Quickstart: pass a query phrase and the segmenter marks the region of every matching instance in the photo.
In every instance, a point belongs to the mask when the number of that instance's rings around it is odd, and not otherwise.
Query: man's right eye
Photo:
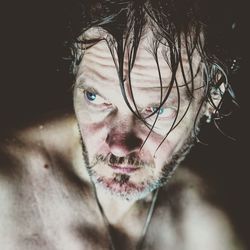
[[[95,105],[109,105],[110,103],[106,100],[97,94],[90,91],[85,90],[84,93],[85,98],[87,101],[88,102],[89,102]]]
[[[86,95],[86,98],[90,101],[94,101],[96,98],[96,94],[92,93],[88,91],[87,91],[85,95]]]

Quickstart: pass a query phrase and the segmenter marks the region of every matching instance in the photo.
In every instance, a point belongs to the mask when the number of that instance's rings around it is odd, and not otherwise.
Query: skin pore
[[[115,65],[117,59],[111,55],[109,46],[104,39],[85,51],[82,61],[78,69],[74,93],[74,106],[83,143],[83,154],[88,165],[88,170],[98,190],[106,190],[112,194],[127,200],[137,200],[146,196],[153,190],[166,182],[179,162],[183,159],[188,150],[192,146],[194,139],[194,123],[203,96],[202,79],[202,74],[199,70],[200,58],[196,51],[193,56],[193,70],[197,72],[194,82],[194,89],[192,99],[188,94],[187,88],[183,83],[183,75],[179,68],[176,74],[176,83],[172,89],[169,97],[157,113],[150,116],[157,108],[167,92],[172,73],[164,57],[166,47],[160,44],[158,50],[158,57],[163,86],[161,94],[159,79],[159,73],[155,59],[150,50],[151,39],[147,37],[141,40],[134,66],[128,77],[128,60],[125,52],[124,64],[125,88],[129,103],[135,109],[132,99],[134,95],[137,108],[148,124],[144,123],[133,114],[125,102],[121,92],[118,75]],[[183,62],[186,77],[190,75],[187,60],[184,53]],[[155,125],[148,138],[147,137],[153,124]],[[131,80],[132,90],[129,86],[128,79]],[[205,113],[205,107],[201,112]],[[170,130],[177,124],[176,128]]]

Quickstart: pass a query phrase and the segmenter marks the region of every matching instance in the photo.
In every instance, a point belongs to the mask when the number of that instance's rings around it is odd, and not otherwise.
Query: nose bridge
[[[106,138],[106,142],[108,145],[112,154],[122,157],[127,155],[134,151],[139,150],[141,145],[142,145],[142,139],[137,132],[136,125],[137,123],[135,115],[130,111],[128,112],[123,112],[116,115],[115,119],[112,120],[112,126],[111,126]]]
[[[126,104],[122,106],[124,107],[118,108],[118,109],[117,113],[111,118],[110,123],[111,121],[110,128],[116,133],[120,133],[124,134],[129,133],[136,133],[136,130],[138,133],[138,129],[140,126],[141,128],[139,119],[136,116],[129,108]]]

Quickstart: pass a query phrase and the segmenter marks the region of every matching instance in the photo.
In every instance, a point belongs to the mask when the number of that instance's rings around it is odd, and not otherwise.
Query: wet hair
[[[94,0],[90,1],[82,0],[75,0],[72,5],[70,11],[68,39],[65,43],[66,47],[70,49],[70,54],[69,58],[70,66],[70,72],[74,75],[76,70],[80,63],[85,50],[102,40],[106,40],[109,46],[111,54],[118,57],[117,70],[120,81],[121,90],[125,101],[132,112],[152,130],[158,117],[160,109],[169,96],[173,87],[176,87],[179,100],[176,118],[166,136],[176,127],[185,116],[192,101],[195,88],[194,81],[197,72],[194,72],[193,65],[193,59],[194,51],[198,51],[203,66],[198,69],[203,71],[203,82],[202,82],[204,93],[194,124],[195,128],[204,103],[209,103],[214,109],[213,116],[215,124],[221,118],[225,115],[221,111],[222,103],[227,99],[235,103],[235,98],[234,93],[230,84],[230,74],[234,69],[235,61],[225,48],[221,42],[217,25],[219,27],[218,17],[222,17],[221,7],[213,5],[213,1],[205,0],[138,0],[134,1],[116,0],[106,0],[102,1]],[[155,123],[151,126],[147,123],[147,119],[143,118],[136,106],[136,97],[132,95],[132,100],[136,109],[133,109],[129,103],[124,86],[123,66],[125,49],[128,49],[129,55],[128,71],[131,72],[135,61],[139,44],[146,30],[150,30],[153,34],[153,39],[151,47],[151,52],[157,64],[159,75],[159,82],[162,87],[162,73],[158,61],[158,53],[159,45],[162,44],[166,46],[166,51],[163,55],[172,73],[167,93],[164,95],[161,87],[161,100],[158,107],[152,114],[156,114]],[[176,78],[176,73],[177,69],[181,69],[183,81],[187,89],[190,99],[189,106],[177,123],[177,118],[180,106],[180,98],[179,85]],[[83,35],[92,28],[96,28],[106,31],[107,36],[99,38],[89,38]],[[228,38],[232,28],[231,18],[228,22],[224,22],[223,35]],[[185,72],[183,64],[183,52],[187,57],[189,75]],[[219,104],[214,104],[214,96],[218,95],[220,100]],[[131,79],[128,79],[128,84],[131,84]]]

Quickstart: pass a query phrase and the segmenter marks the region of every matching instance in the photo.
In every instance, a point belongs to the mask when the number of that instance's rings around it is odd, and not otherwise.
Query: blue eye
[[[164,108],[161,107],[158,112],[159,112],[159,116],[160,115],[164,113]],[[154,113],[158,108],[157,107],[153,107],[152,110]]]
[[[109,101],[104,98],[100,96],[101,95],[95,93],[94,91],[92,92],[93,91],[84,90],[84,92],[85,100],[91,105],[100,106],[98,107],[103,106],[109,107],[111,104]]]
[[[86,91],[86,96],[89,101],[94,101],[96,98],[96,94],[92,93],[88,91]]]
[[[152,116],[154,119],[155,115],[158,115],[159,119],[170,119],[175,117],[176,113],[176,108],[172,107],[161,107],[159,110],[157,106],[152,106],[154,107],[147,107],[145,111],[148,116],[149,114],[149,118],[151,117],[150,115],[155,112],[158,112]]]

